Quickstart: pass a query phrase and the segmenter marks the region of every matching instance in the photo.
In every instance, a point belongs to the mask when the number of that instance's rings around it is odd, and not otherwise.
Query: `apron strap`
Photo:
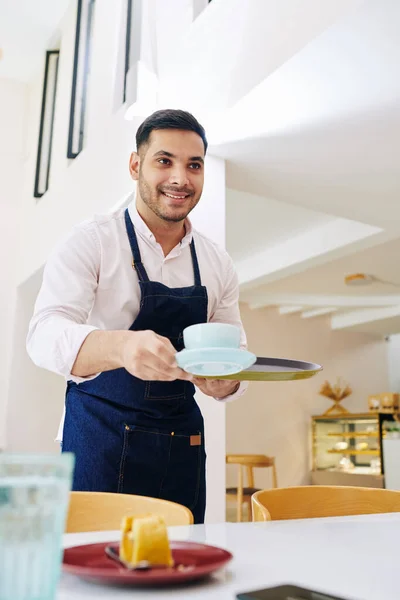
[[[195,284],[197,286],[202,286],[200,272],[195,246],[194,240],[193,237],[190,246],[191,254],[193,267]]]
[[[125,213],[125,221],[127,233],[132,253],[133,261],[133,265],[136,271],[139,281],[148,282],[149,278],[142,262],[141,261],[141,256],[134,227],[129,215],[128,208],[126,208]]]
[[[142,262],[141,261],[141,256],[134,227],[129,215],[128,207],[125,210],[125,220],[127,233],[131,248],[133,259],[133,265],[137,273],[139,280],[144,282],[148,282],[149,278]],[[190,246],[194,274],[195,286],[202,286],[199,266],[193,237]]]

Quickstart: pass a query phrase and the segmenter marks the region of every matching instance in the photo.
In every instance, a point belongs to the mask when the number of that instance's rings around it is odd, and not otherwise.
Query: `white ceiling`
[[[400,189],[400,179],[398,175],[400,167],[400,93],[398,103],[390,110],[385,108],[380,115],[373,114],[356,117],[348,121],[340,121],[330,126],[313,127],[305,131],[253,140],[238,141],[219,147],[214,151],[228,159],[227,182],[230,187],[259,195],[263,195],[311,209],[388,228],[392,226],[394,215],[400,219],[400,204],[398,200]]]
[[[286,241],[288,237],[293,237],[312,230],[322,225],[334,221],[335,217],[276,200],[227,188],[226,197],[226,215],[227,249],[234,260],[238,261],[249,257],[263,250],[266,245],[272,246]]]
[[[351,331],[361,333],[366,333],[374,335],[378,337],[385,337],[400,333],[400,317],[395,317],[378,319],[364,324],[355,324],[346,328],[348,332]]]
[[[400,59],[400,2],[396,0],[369,0],[329,28],[256,86],[227,113],[212,135],[212,152],[227,159],[227,185],[236,190],[234,197],[228,193],[228,248],[236,260],[242,286],[241,299],[255,308],[267,305],[279,305],[305,311],[311,308],[339,308],[329,317],[333,328],[343,328],[381,335],[400,332],[400,288],[377,284],[364,288],[347,288],[343,282],[344,275],[356,272],[367,272],[383,279],[400,282],[398,259],[400,248],[400,80],[398,74]],[[306,213],[297,213],[299,209],[307,209],[316,220],[315,227],[308,227]],[[248,228],[247,238],[239,238],[237,218]],[[240,205],[255,208],[254,213],[239,213]],[[334,231],[338,243],[329,242],[329,231]],[[264,265],[248,276],[251,264]],[[360,298],[369,301],[370,309],[366,310]],[[314,242],[320,231],[320,237],[317,250]],[[297,243],[289,248],[293,235]],[[271,201],[274,208],[267,219]],[[306,253],[307,246],[314,250]]]
[[[399,56],[398,27],[400,20],[400,3],[396,0],[364,0],[354,11],[350,4],[347,12],[341,19],[327,27],[314,39],[309,39],[307,44],[262,80],[245,96],[241,98],[221,122],[219,135],[231,140],[253,137],[281,135],[299,133],[318,127],[367,116],[375,110],[380,113],[399,98],[400,81],[392,76],[398,67]],[[232,117],[236,119],[232,128]]]
[[[0,0],[0,47],[2,51],[2,58],[0,62],[0,78],[9,78],[28,83],[44,66],[44,52],[57,42],[57,28],[61,21],[71,0]]]
[[[217,0],[208,4],[191,26],[177,33],[173,21],[170,26],[175,35],[169,36],[168,43],[160,59],[162,66],[162,76],[160,80],[160,93],[164,105],[187,107],[203,120],[203,114],[219,111],[223,112],[237,102],[255,86],[275,71],[327,28],[352,10],[363,4],[364,0]],[[169,11],[179,10],[191,13],[192,0],[175,0],[171,3],[164,0],[164,4],[173,7]],[[169,62],[164,62],[167,53]]]
[[[293,312],[304,313],[311,309],[316,310],[328,307],[336,307],[336,311],[330,317],[333,329],[343,329],[380,335],[400,333],[400,271],[398,258],[400,254],[400,238],[390,242],[350,254],[343,258],[328,262],[323,265],[307,269],[301,273],[277,280],[267,285],[258,287],[242,294],[242,300],[257,308],[268,305],[285,307],[288,311],[292,308]],[[381,281],[358,287],[350,287],[345,284],[344,277],[354,273],[368,273]]]
[[[301,273],[287,277],[258,288],[258,293],[288,294],[331,295],[337,294],[342,296],[349,295],[363,296],[378,295],[400,295],[400,238],[359,252],[353,253],[343,258],[307,270]],[[386,284],[373,282],[369,285],[354,288],[345,284],[344,276],[356,273],[368,273],[384,281],[396,283],[399,287]]]
[[[400,21],[400,2],[396,0],[368,0],[358,9],[320,35],[256,87],[231,110],[227,112],[214,139],[225,139],[225,143],[213,147],[213,152],[230,159],[227,180],[230,187],[285,201],[315,210],[384,227],[391,225],[395,213],[400,219],[400,205],[398,198],[400,191],[400,79],[398,75],[400,60],[400,39],[398,33]]]

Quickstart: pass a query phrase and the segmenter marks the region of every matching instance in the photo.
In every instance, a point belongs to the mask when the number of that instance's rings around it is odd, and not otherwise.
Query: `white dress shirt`
[[[111,214],[99,215],[76,226],[67,237],[56,248],[48,259],[44,272],[43,281],[36,303],[27,338],[27,351],[34,363],[77,383],[94,378],[98,375],[85,378],[73,376],[71,371],[81,346],[89,333],[95,330],[128,330],[140,311],[140,291],[137,274],[132,265],[132,255],[124,220],[124,207]],[[128,208],[135,229],[142,260],[150,280],[160,282],[171,288],[176,288],[194,285],[194,276],[189,242],[194,238],[202,282],[206,286],[208,294],[208,321],[234,324],[241,328],[241,347],[246,348],[246,337],[241,321],[238,302],[239,296],[238,280],[233,263],[226,251],[192,227],[188,218],[185,223],[187,233],[180,243],[165,257],[162,248],[138,213],[133,199]],[[243,394],[247,385],[242,383],[237,392],[223,400],[232,400]],[[57,439],[62,439],[63,416]]]

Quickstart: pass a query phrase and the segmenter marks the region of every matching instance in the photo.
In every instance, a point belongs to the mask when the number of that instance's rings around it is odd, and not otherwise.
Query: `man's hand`
[[[173,381],[177,379],[193,381],[193,376],[179,368],[175,358],[176,350],[168,339],[157,334],[149,329],[144,331],[128,332],[132,335],[126,335],[123,345],[122,352],[122,362],[125,369],[133,375],[143,380],[152,381],[156,380],[163,381]]]
[[[193,382],[200,390],[204,394],[215,398],[222,399],[236,392],[239,387],[240,383],[239,381],[225,380],[211,379],[207,379],[196,377],[193,380]]]
[[[99,373],[123,367],[131,374],[143,380],[173,381],[177,379],[193,381],[193,377],[178,367],[175,357],[176,351],[169,339],[161,336],[150,330],[140,331],[119,330],[113,331],[94,330],[87,336],[81,347],[71,371],[72,375],[78,377],[87,377]]]

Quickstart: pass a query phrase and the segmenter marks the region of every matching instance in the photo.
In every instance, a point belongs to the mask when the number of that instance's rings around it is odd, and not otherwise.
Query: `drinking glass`
[[[74,463],[74,455],[69,453],[54,455],[28,455],[0,453],[0,600],[54,600],[60,572],[62,552],[62,537],[64,530]]]

